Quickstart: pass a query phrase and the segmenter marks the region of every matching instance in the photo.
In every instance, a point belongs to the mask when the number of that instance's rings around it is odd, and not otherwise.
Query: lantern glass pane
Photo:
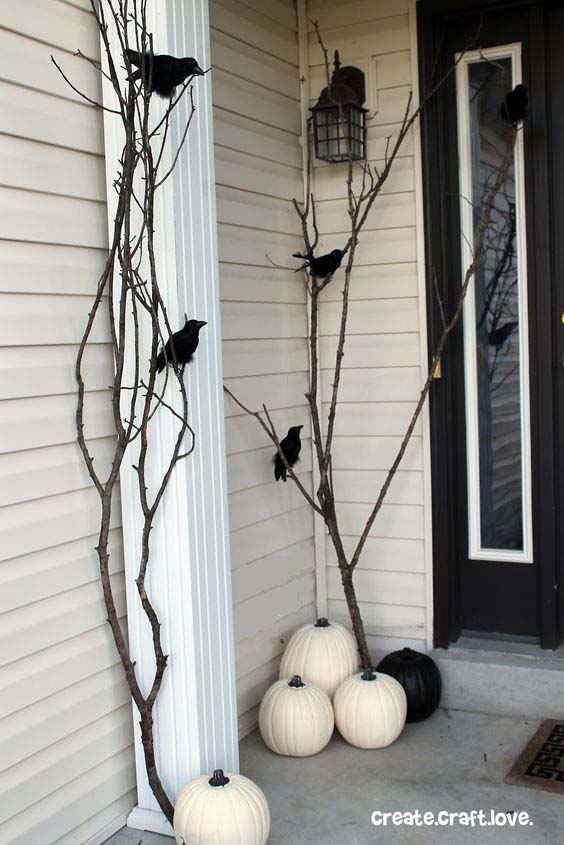
[[[365,115],[363,109],[356,106],[344,104],[341,108],[321,108],[313,110],[315,144],[317,157],[324,160],[336,162],[348,161],[350,153],[356,159],[362,159],[364,155],[365,129]]]

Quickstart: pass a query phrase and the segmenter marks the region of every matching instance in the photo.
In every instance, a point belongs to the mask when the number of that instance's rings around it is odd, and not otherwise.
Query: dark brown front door
[[[499,116],[504,93],[522,80],[527,86],[531,102],[504,190],[497,196],[482,267],[475,277],[465,306],[464,323],[453,337],[431,395],[435,580],[435,644],[446,646],[465,631],[528,638],[550,648],[559,644],[563,636],[562,555],[564,532],[559,514],[564,492],[559,443],[564,435],[564,2],[475,2],[419,2],[419,31],[421,88],[460,60],[436,98],[427,107],[423,124],[428,279],[437,278],[445,309],[454,308],[483,198],[509,143],[511,129]],[[428,294],[431,350],[440,331],[440,312],[432,284]]]

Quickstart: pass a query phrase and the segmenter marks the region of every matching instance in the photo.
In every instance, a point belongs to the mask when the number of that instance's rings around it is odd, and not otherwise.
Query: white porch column
[[[164,292],[172,325],[180,327],[184,314],[207,321],[194,362],[186,371],[191,418],[198,442],[192,455],[177,465],[153,532],[148,587],[161,618],[164,646],[170,657],[154,714],[158,767],[165,787],[173,802],[184,784],[197,774],[219,768],[238,771],[238,750],[225,451],[214,168],[211,75],[194,79],[194,97],[197,110],[175,172],[161,193],[155,221],[161,288]],[[156,52],[196,57],[202,67],[210,68],[208,0],[152,0],[148,25],[153,33]],[[139,517],[133,471],[130,463],[122,468],[121,483],[130,647],[146,690],[155,668],[147,621],[140,605],[134,581],[138,564]],[[128,818],[128,826],[167,833],[171,831],[148,786],[137,725],[138,715],[134,705],[138,802]],[[105,114],[108,186],[113,180],[120,147],[120,131],[113,116]],[[175,428],[164,412],[157,421],[163,457],[171,452]],[[176,111],[172,129],[173,150],[177,147],[180,131],[188,116],[189,100],[187,95]],[[150,107],[160,114],[164,106],[155,96]],[[114,209],[109,207],[109,219],[112,226]],[[109,188],[109,206],[114,195]]]

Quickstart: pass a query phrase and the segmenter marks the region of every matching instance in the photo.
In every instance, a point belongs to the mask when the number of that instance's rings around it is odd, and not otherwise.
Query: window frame
[[[519,313],[518,341],[519,352],[522,503],[523,550],[487,548],[482,545],[481,536],[480,469],[476,333],[475,326],[475,287],[472,279],[465,299],[463,317],[466,435],[468,525],[468,555],[470,559],[505,562],[533,563],[533,528],[532,505],[529,333],[524,160],[523,131],[518,131],[514,154],[516,201],[516,242]],[[474,245],[473,209],[469,199],[472,195],[472,157],[470,131],[470,107],[468,95],[469,65],[486,60],[511,59],[512,87],[522,81],[522,59],[520,42],[457,54],[456,79],[461,241],[461,275],[472,261]]]

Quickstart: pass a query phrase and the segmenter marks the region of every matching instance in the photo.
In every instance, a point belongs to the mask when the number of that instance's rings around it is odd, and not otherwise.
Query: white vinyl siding
[[[416,226],[416,179],[414,161],[414,135],[409,136],[361,235],[351,283],[351,301],[333,453],[339,519],[347,551],[352,552],[413,413],[422,381]],[[426,476],[421,424],[419,424],[368,541],[355,575],[357,591],[371,647],[376,653],[406,644],[426,648],[426,572],[424,496]],[[366,66],[371,56],[376,57],[377,113],[368,123],[368,160],[381,166],[388,136],[397,134],[413,82],[408,0],[343,2],[336,0],[311,0],[308,17],[317,19],[332,62],[335,48],[339,50],[342,64]],[[315,161],[314,188],[321,239],[319,253],[343,246],[347,239],[349,220],[345,201],[347,165],[331,165]],[[341,311],[342,269],[323,295],[320,318],[320,348],[324,410],[328,409]],[[329,617],[349,623],[333,546],[327,537],[327,588]],[[325,84],[325,68],[315,33],[311,27],[309,35],[311,100],[315,101]]]
[[[305,424],[299,474],[305,486],[311,488],[311,442],[304,394],[307,384],[306,312],[303,280],[290,270],[276,268],[267,260],[289,268],[295,263],[290,254],[301,246],[297,219],[290,200],[303,194],[296,16],[291,0],[263,3],[252,0],[219,0],[211,3],[214,116],[224,371],[228,387],[250,407],[257,410],[265,402],[282,437],[290,425]],[[285,639],[302,623],[315,618],[315,587],[312,513],[293,484],[273,481],[273,446],[255,421],[226,399],[226,426],[238,706],[241,736],[256,727],[258,704],[267,686],[276,679]]]
[[[95,99],[101,97],[98,71],[73,54],[80,48],[92,59],[100,59],[97,28],[86,1],[28,0],[24,4],[1,1],[0,8],[0,493],[0,707],[0,842],[5,843],[97,843],[123,822],[136,797],[130,699],[106,621],[95,552],[100,507],[76,444],[74,363],[78,344],[106,254],[107,235],[102,116],[67,87],[50,60],[51,52],[80,89]],[[112,450],[113,425],[107,390],[113,370],[107,327],[101,322],[87,355],[87,431],[97,463],[104,468]],[[112,533],[112,573],[119,612],[125,616],[122,548],[118,501]]]

